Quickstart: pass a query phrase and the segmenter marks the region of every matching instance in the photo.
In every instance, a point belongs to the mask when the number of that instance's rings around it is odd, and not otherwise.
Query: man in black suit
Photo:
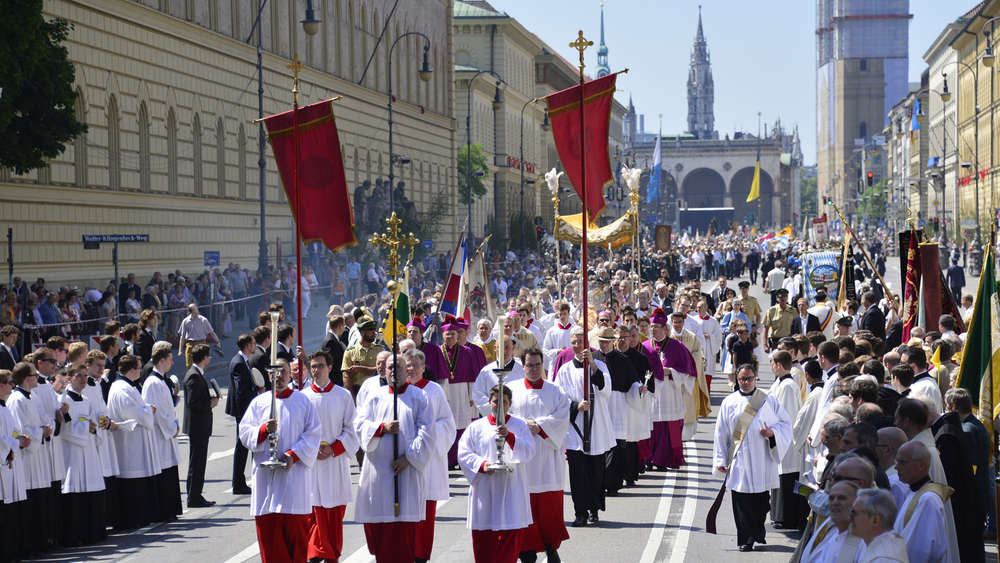
[[[861,301],[865,311],[861,318],[860,325],[860,329],[870,331],[877,337],[884,341],[886,337],[886,330],[885,328],[886,320],[884,315],[877,305],[878,300],[876,294],[871,291],[867,291],[861,296]]]
[[[248,406],[257,393],[257,388],[252,379],[250,358],[256,347],[253,337],[248,334],[242,334],[236,339],[240,351],[233,356],[229,364],[230,384],[225,413],[235,418],[238,426]],[[233,494],[238,495],[250,494],[251,491],[246,482],[244,471],[249,450],[240,442],[238,432],[234,454],[232,481]]]
[[[147,308],[140,313],[139,324],[139,332],[136,343],[135,350],[137,356],[139,356],[143,364],[149,363],[152,355],[152,350],[155,340],[153,333],[158,323],[158,314],[156,310]]]
[[[257,326],[253,332],[253,337],[255,344],[255,348],[249,357],[249,361],[251,369],[255,368],[264,376],[265,382],[264,389],[271,390],[271,384],[268,375],[268,370],[270,362],[269,348],[271,343],[270,328],[266,326]]]
[[[290,363],[296,359],[294,346],[295,334],[295,329],[293,325],[289,324],[283,324],[278,327],[276,343],[278,347],[277,358],[286,360]]]
[[[21,357],[16,350],[16,346],[20,333],[19,329],[13,325],[4,325],[0,330],[0,369],[12,370],[14,366]]]
[[[330,377],[336,385],[343,386],[343,380],[341,368],[344,353],[346,348],[339,338],[344,328],[344,317],[340,314],[327,315],[329,319],[327,331],[323,341],[321,349],[326,351],[331,355],[333,364],[331,368]]]
[[[183,430],[189,437],[189,464],[187,480],[188,508],[210,507],[216,504],[202,496],[209,441],[212,430],[213,419],[212,410],[218,403],[218,398],[212,396],[208,382],[205,376],[205,370],[211,359],[209,346],[199,343],[191,349],[192,364],[185,376],[184,387],[185,391],[184,398],[185,402]]]
[[[801,297],[796,301],[797,309],[797,314],[792,322],[790,335],[801,334],[806,334],[813,331],[821,331],[821,324],[818,317],[808,312],[808,299]]]

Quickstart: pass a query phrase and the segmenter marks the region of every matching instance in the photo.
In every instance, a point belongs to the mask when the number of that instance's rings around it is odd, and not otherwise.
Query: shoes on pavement
[[[198,498],[189,500],[188,505],[189,508],[205,508],[213,506],[216,504],[214,501],[209,501],[201,497]]]
[[[537,553],[533,551],[521,551],[519,554],[519,559],[520,563],[536,563],[537,559]]]
[[[593,525],[595,525],[599,524],[599,517],[597,511],[592,511],[588,519],[588,524]]]
[[[574,521],[572,522],[571,527],[585,527],[587,524],[587,519],[586,515],[577,515]]]
[[[753,550],[753,542],[749,542],[749,543],[742,545],[739,546],[738,549],[741,552],[752,552]]]
[[[233,491],[232,491],[234,495],[248,495],[252,492],[250,487],[245,484],[241,486],[238,485],[233,487]]]
[[[546,554],[548,563],[561,563],[561,559],[559,555],[557,550],[546,545]]]

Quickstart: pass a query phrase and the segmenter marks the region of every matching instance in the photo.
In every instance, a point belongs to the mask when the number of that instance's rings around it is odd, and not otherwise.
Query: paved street
[[[645,473],[634,488],[624,489],[619,497],[609,498],[599,528],[570,528],[571,539],[559,550],[565,561],[629,561],[643,562],[718,561],[733,557],[745,562],[784,560],[793,551],[797,535],[768,528],[768,544],[759,552],[745,554],[736,552],[735,528],[728,494],[718,517],[718,536],[704,533],[705,516],[722,482],[710,474],[715,413],[700,421],[695,439],[685,444],[686,466],[678,471]],[[253,522],[249,515],[248,496],[232,496],[230,484],[235,427],[234,420],[224,415],[223,402],[217,407],[205,487],[205,497],[218,503],[214,508],[188,510],[178,521],[112,537],[100,545],[47,556],[43,561],[154,561],[166,563],[206,560],[234,563],[259,560]],[[465,527],[468,484],[458,471],[450,473],[452,499],[438,505],[433,561],[463,563],[472,561],[471,534]],[[373,561],[367,550],[361,525],[353,521],[353,505],[348,506],[345,521],[343,562],[354,563]],[[322,312],[315,308],[308,322],[307,347],[311,349],[320,341]],[[712,402],[714,412],[727,392],[718,378],[713,385]],[[186,437],[182,436],[180,476],[186,476]],[[761,386],[767,388],[774,378],[766,368],[761,375]],[[567,521],[572,520],[572,505],[567,491],[564,506]],[[765,304],[759,286],[751,290]],[[359,474],[356,465],[351,474],[356,483]],[[890,271],[890,275],[898,279],[898,272]]]

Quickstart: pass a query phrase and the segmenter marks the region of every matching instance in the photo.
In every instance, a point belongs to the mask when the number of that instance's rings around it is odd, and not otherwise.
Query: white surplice
[[[154,416],[155,428],[152,434],[156,445],[161,466],[161,471],[179,465],[179,455],[176,437],[180,428],[180,424],[177,418],[172,395],[161,375],[155,370],[148,375],[142,387],[142,398],[148,404],[157,407]]]
[[[779,465],[791,442],[791,421],[775,397],[769,395],[747,428],[744,439],[734,459],[728,460],[734,449],[733,433],[739,418],[748,404],[750,397],[737,391],[725,397],[719,409],[715,433],[714,446],[713,473],[721,466],[728,466],[729,475],[726,485],[730,490],[742,493],[759,493],[779,488]],[[770,444],[770,439],[763,437],[759,432],[766,427],[774,432],[774,448]]]
[[[529,493],[536,493],[564,490],[566,463],[563,447],[569,426],[569,415],[570,401],[558,386],[542,378],[538,382],[542,384],[540,389],[531,388],[527,380],[523,379],[511,386],[512,398],[510,413],[526,421],[532,419],[541,427],[542,433],[536,435],[536,450],[533,459],[522,467],[527,473]]]
[[[405,456],[410,465],[398,474],[399,486],[399,517],[394,514],[393,434],[380,434],[380,426],[393,420],[393,389],[387,385],[374,392],[363,405],[358,406],[354,426],[365,454],[356,495],[354,520],[362,523],[405,522],[420,522],[426,515],[426,489],[423,472],[430,461],[433,445],[430,434],[433,412],[425,393],[414,385],[403,384],[398,395],[396,419],[399,423],[397,456]]]
[[[899,506],[894,528],[905,540],[909,557],[911,562],[932,563],[959,563],[959,555],[956,531],[950,501],[945,504],[935,492],[927,491],[914,500],[918,505],[907,522],[906,513],[917,492],[910,491],[903,503]]]
[[[20,450],[20,459],[23,464],[27,490],[50,487],[52,482],[50,465],[43,448],[43,425],[37,403],[31,399],[30,393],[18,387],[14,389],[7,401],[7,405],[19,428],[18,432],[30,438],[31,442],[27,448]]]
[[[43,425],[50,426],[53,430],[50,440],[44,443],[42,449],[50,467],[50,474],[52,481],[60,480],[65,473],[66,465],[61,444],[61,432],[57,435],[55,421],[56,413],[60,405],[59,395],[49,383],[44,378],[40,377],[39,384],[32,392],[32,400],[37,402]]]
[[[309,473],[315,464],[322,432],[320,418],[312,402],[301,392],[285,389],[275,401],[275,413],[271,411],[272,393],[261,393],[252,400],[239,424],[239,438],[252,455],[253,465],[251,476],[253,482],[250,507],[253,517],[274,513],[289,514],[308,514],[312,512],[312,505]],[[277,420],[277,451],[279,455],[291,451],[299,459],[288,469],[279,468],[271,469],[261,467],[260,463],[270,458],[269,438],[262,428],[271,417]]]
[[[588,455],[601,455],[617,445],[610,410],[611,382],[610,375],[604,362],[594,359],[592,369],[595,368],[603,374],[604,382],[603,388],[599,389],[590,379],[593,392],[593,403],[590,410],[591,422],[590,451],[583,451],[584,412],[578,412],[575,417],[575,421],[570,423],[566,433],[564,449],[580,451]],[[555,383],[571,403],[578,403],[584,400],[583,379],[583,367],[576,367],[576,360],[571,360],[560,367],[556,375]]]
[[[897,533],[891,529],[875,537],[870,544],[865,545],[864,542],[859,546],[854,561],[858,563],[910,563],[905,540]]]
[[[477,414],[477,409],[472,404],[472,388],[474,384],[466,382],[452,383],[445,380],[439,380],[439,384],[444,392],[451,410],[453,414],[457,429],[465,429]]]
[[[554,379],[554,373],[551,371],[554,366],[553,362],[558,354],[564,349],[570,346],[570,335],[573,325],[572,321],[564,327],[560,325],[557,318],[552,327],[548,329],[542,342],[544,366],[550,380]]]
[[[127,378],[122,377],[113,381],[108,397],[108,409],[112,420],[120,421],[119,430],[112,433],[118,460],[120,472],[119,476],[128,479],[149,477],[157,475],[163,470],[159,455],[159,448],[154,440],[153,434],[156,430],[155,416],[150,406],[144,402],[137,388]]]
[[[96,440],[98,451],[102,464],[102,470],[104,477],[118,476],[119,472],[115,443],[111,436],[111,430],[99,427],[97,431]],[[83,393],[96,409],[99,421],[101,416],[109,417],[109,412],[99,384],[94,378],[88,378],[88,384]]]
[[[489,403],[489,391],[498,384],[498,377],[495,372],[499,367],[496,361],[492,361],[480,370],[476,380],[472,387],[471,396],[480,416],[487,416],[491,411]],[[513,364],[505,375],[505,385],[509,387],[515,382],[523,379],[525,374],[520,359],[512,359]]]
[[[321,460],[317,459],[309,472],[311,483],[311,505],[329,508],[348,504],[352,499],[350,463],[359,447],[359,442],[353,425],[355,414],[355,406],[351,393],[344,388],[336,385],[331,381],[322,389],[313,383],[302,392],[314,406],[321,426],[320,437],[320,444],[325,443],[333,447],[338,441],[343,448],[342,453]]]
[[[811,460],[816,454],[816,449],[807,440],[816,415],[821,405],[823,394],[823,386],[818,386],[811,390],[795,417],[792,429],[793,441],[790,448],[799,451],[800,473],[800,478],[804,483],[808,479],[814,483]]]
[[[428,429],[430,449],[430,455],[424,471],[425,492],[427,500],[442,501],[449,499],[448,451],[455,440],[456,432],[455,421],[443,390],[437,383],[422,378],[416,386],[423,390],[432,413],[429,418],[432,422]]]
[[[798,385],[790,374],[781,377],[771,385],[768,394],[774,397],[782,407],[791,420],[795,420],[802,405],[801,394]],[[795,450],[794,432],[792,432],[793,439],[781,460],[779,467],[780,474],[797,473],[801,471],[802,450]]]
[[[536,449],[536,443],[524,420],[518,417],[507,415],[505,425],[513,437],[513,448],[509,439],[503,443],[503,463],[513,467],[513,471],[499,471],[489,474],[480,471],[484,463],[495,463],[498,459],[496,441],[496,427],[492,415],[474,421],[467,429],[458,444],[458,459],[464,474],[470,485],[467,513],[467,528],[474,530],[511,530],[525,528],[532,523],[528,475],[525,465],[530,463]]]
[[[97,447],[95,434],[90,432],[90,423],[98,424],[98,415],[90,400],[68,388],[60,398],[61,403],[69,406],[69,421],[64,421],[61,429],[63,453],[67,468],[62,480],[62,494],[100,491],[105,489],[103,469]]]
[[[0,405],[0,498],[6,504],[16,503],[26,499],[27,478],[24,472],[25,466],[21,453],[19,441],[16,436],[20,435],[19,426],[10,410],[5,405]],[[7,459],[9,452],[14,452],[11,467],[2,462]]]

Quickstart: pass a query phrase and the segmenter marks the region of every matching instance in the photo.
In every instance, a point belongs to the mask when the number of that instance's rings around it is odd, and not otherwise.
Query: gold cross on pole
[[[388,273],[395,281],[401,272],[400,267],[400,253],[401,247],[409,247],[412,253],[413,248],[421,241],[411,233],[402,236],[399,226],[402,222],[394,211],[390,217],[385,220],[388,225],[384,233],[374,234],[369,238],[369,243],[379,248],[384,246],[388,251]]]
[[[298,90],[299,74],[301,69],[305,67],[298,58],[297,54],[296,52],[291,63],[287,65],[287,68],[291,69],[293,73],[293,88],[292,90],[295,103],[298,104],[298,98],[299,88]]]
[[[581,74],[582,74],[584,66],[584,52],[586,48],[593,45],[593,41],[590,41],[585,38],[582,30],[578,30],[578,38],[573,42],[569,44],[570,47],[579,50],[579,66]]]

